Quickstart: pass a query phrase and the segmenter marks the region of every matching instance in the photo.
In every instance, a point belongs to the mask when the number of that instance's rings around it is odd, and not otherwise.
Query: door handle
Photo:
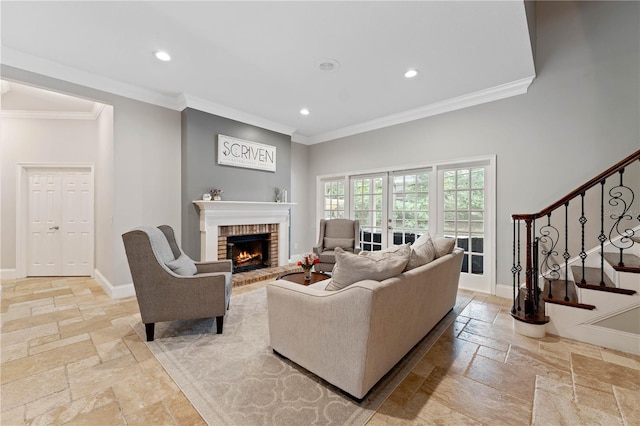
[[[52,226],[54,227],[50,227],[49,230],[59,230],[59,226]]]
[[[393,226],[388,226],[389,231],[390,230],[394,229]]]

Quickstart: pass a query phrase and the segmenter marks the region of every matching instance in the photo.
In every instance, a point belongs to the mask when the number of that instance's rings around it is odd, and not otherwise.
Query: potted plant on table
[[[302,260],[296,263],[303,268],[304,276],[305,281],[310,281],[312,276],[312,272],[313,266],[319,262],[319,257],[312,253],[309,253],[304,256]]]

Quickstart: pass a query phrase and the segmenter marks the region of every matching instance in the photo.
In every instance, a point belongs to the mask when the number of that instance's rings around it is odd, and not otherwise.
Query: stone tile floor
[[[129,325],[131,319],[140,320],[136,298],[111,300],[91,278],[33,278],[2,282],[1,308],[0,425],[85,424],[92,425],[200,425],[203,420]],[[369,425],[486,424],[525,425],[640,424],[640,357],[549,335],[539,341],[513,333],[509,313],[510,301],[477,293],[474,299],[453,324],[369,421]],[[265,281],[234,288],[235,295],[262,287]]]

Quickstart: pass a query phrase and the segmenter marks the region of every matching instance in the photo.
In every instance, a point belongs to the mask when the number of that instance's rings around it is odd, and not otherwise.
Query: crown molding
[[[183,109],[188,107],[219,116],[252,125],[269,130],[283,134],[290,135],[294,134],[295,128],[248,113],[222,105],[210,102],[206,100],[187,94],[180,95],[180,104]]]
[[[64,111],[37,111],[15,110],[11,110],[7,111],[0,111],[0,118],[27,119],[51,119],[84,120],[94,120],[98,117],[92,112]]]
[[[309,137],[293,133],[292,140],[299,143],[310,145],[337,139],[408,122],[465,108],[526,93],[535,76],[535,75],[508,83],[446,100],[410,110],[354,125]]]
[[[2,46],[2,53],[1,62],[6,65],[91,88],[113,94],[152,104],[174,110],[179,110],[179,106],[175,97],[168,96],[157,92],[139,87],[75,68],[66,66],[53,61],[41,58]]]
[[[125,97],[178,111],[191,108],[291,136],[294,142],[309,145],[320,143],[449,112],[526,93],[535,76],[531,76],[505,84],[410,110],[312,136],[307,136],[295,133],[295,128],[278,122],[218,104],[187,94],[180,94],[176,96],[170,96],[70,67],[45,59],[34,56],[2,46],[1,63],[14,67]],[[30,118],[55,118],[42,116]],[[44,115],[49,115],[40,111]],[[5,117],[5,113],[0,114]]]

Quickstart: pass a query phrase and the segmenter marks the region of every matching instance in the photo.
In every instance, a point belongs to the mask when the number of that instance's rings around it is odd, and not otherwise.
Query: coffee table
[[[287,273],[282,275],[277,278],[279,280],[285,280],[293,282],[299,284],[307,286],[314,283],[330,278],[330,275],[324,273],[318,272],[312,272],[312,276],[310,280],[304,280],[304,272],[293,272],[291,273]]]

